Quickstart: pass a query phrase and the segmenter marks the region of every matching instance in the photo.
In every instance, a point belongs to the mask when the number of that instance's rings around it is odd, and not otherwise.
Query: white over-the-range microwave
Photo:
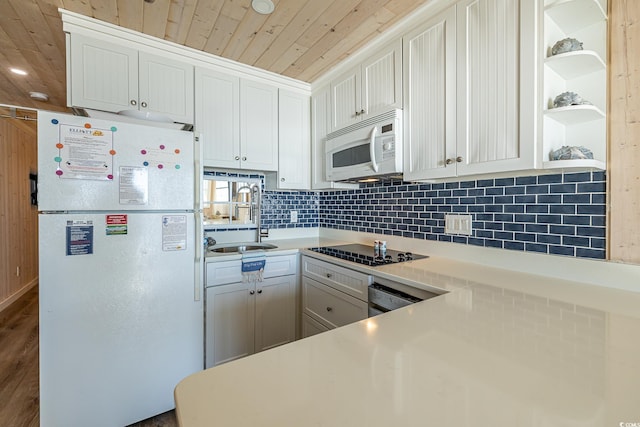
[[[328,181],[362,182],[366,179],[397,175],[401,175],[403,169],[402,146],[402,110],[396,109],[383,114],[366,119],[345,128],[333,132],[328,135],[325,148],[326,158],[326,177]]]

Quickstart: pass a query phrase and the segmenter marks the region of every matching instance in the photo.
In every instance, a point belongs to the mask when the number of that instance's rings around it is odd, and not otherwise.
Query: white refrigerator
[[[174,408],[173,391],[179,380],[203,368],[203,310],[199,275],[201,240],[195,200],[195,141],[192,133],[127,123],[114,122],[41,111],[38,116],[39,293],[40,335],[40,418],[42,426],[124,426]]]

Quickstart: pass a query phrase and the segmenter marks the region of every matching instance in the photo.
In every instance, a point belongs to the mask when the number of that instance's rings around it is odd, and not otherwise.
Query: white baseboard
[[[4,300],[0,302],[0,312],[7,308],[14,302],[17,300],[36,285],[38,282],[39,278],[38,276],[28,283],[19,290]]]

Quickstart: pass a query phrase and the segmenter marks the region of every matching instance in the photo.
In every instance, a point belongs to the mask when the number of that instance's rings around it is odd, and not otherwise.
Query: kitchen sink
[[[209,248],[207,252],[224,253],[239,253],[258,250],[275,249],[278,247],[272,244],[266,243],[250,243],[248,244],[228,245],[217,247]]]

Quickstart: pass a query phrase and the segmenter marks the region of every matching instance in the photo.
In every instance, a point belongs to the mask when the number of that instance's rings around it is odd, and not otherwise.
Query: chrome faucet
[[[261,225],[261,191],[260,184],[254,183],[251,186],[251,218],[255,219],[255,223],[257,228],[256,238],[256,242],[261,242],[262,236],[260,231]]]

